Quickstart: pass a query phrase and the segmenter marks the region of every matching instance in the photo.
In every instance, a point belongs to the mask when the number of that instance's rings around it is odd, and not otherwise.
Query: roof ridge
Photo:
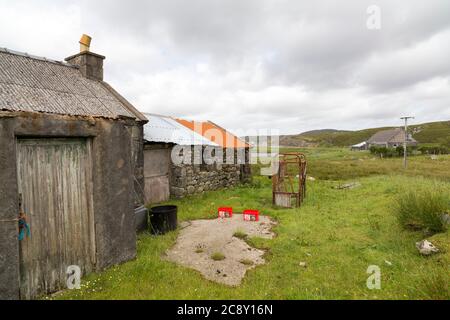
[[[140,112],[145,116],[153,116],[166,118],[170,118],[174,119],[173,118],[172,116],[165,115],[149,112]]]
[[[72,68],[79,68],[78,66],[61,61],[45,58],[47,57],[38,56],[29,54],[25,52],[22,52],[13,50],[6,48],[1,48],[0,46],[0,53],[4,53],[23,57],[27,58],[44,62],[47,62],[55,64]]]

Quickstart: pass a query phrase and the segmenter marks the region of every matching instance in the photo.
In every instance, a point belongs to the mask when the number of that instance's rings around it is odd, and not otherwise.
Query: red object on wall
[[[218,208],[218,217],[221,218],[231,218],[232,216],[233,211],[231,207],[222,207]]]
[[[259,221],[259,211],[257,210],[244,210],[243,215],[243,219],[246,221]]]

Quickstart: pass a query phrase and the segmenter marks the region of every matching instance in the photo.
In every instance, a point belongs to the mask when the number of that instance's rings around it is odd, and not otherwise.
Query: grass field
[[[278,236],[270,240],[251,238],[246,240],[253,246],[267,250],[265,256],[267,263],[248,272],[241,286],[233,288],[207,281],[197,272],[163,260],[164,252],[174,244],[178,232],[156,237],[146,233],[139,235],[137,259],[97,274],[92,274],[82,279],[82,290],[69,290],[50,297],[60,299],[450,299],[449,277],[450,263],[450,231],[434,235],[430,238],[441,248],[442,252],[430,257],[419,256],[414,243],[427,237],[423,231],[406,230],[399,225],[392,210],[396,197],[406,189],[423,188],[428,190],[443,189],[450,193],[450,157],[446,156],[438,160],[431,160],[424,157],[413,157],[409,171],[402,171],[400,159],[374,160],[366,153],[354,153],[341,149],[308,149],[309,171],[317,180],[308,182],[308,197],[300,209],[282,209],[271,206],[271,183],[267,177],[255,177],[252,185],[206,193],[170,202],[179,206],[179,217],[181,221],[204,218],[215,218],[217,207],[224,205],[231,206],[237,211],[247,208],[255,208],[279,222],[274,230]],[[381,269],[381,290],[369,290],[366,286],[368,265],[378,265]],[[349,180],[361,182],[361,187],[350,190],[339,190],[332,187]],[[299,266],[300,262],[307,262],[307,268]]]
[[[388,175],[397,174],[415,177],[421,177],[434,178],[450,182],[450,155],[443,155],[434,160],[429,156],[422,155],[412,156],[408,158],[408,169],[404,171],[403,164],[403,158],[388,158],[382,159],[369,153],[369,151],[351,151],[346,148],[337,148],[318,147],[302,148],[289,147],[287,148],[281,148],[280,152],[301,152],[305,154],[308,160],[308,174],[316,178],[328,180],[342,180],[377,175]]]

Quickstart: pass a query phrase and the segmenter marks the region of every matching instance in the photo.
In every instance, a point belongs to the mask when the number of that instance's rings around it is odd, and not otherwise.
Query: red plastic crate
[[[243,219],[246,221],[259,221],[259,211],[257,210],[244,210],[243,215]]]
[[[231,218],[232,216],[233,211],[231,207],[222,207],[218,208],[218,217],[221,218]]]

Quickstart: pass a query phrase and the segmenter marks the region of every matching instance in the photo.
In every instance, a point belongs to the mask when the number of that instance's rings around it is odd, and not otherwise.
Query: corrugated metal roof
[[[0,110],[38,112],[69,115],[92,116],[115,118],[122,116],[143,120],[145,119],[136,109],[132,109],[124,103],[124,101],[108,88],[110,88],[105,82],[92,80],[83,76],[77,67],[68,64],[0,48]]]
[[[233,134],[220,126],[210,121],[203,122],[197,121],[191,121],[180,119],[176,119],[179,123],[193,131],[194,131],[208,139],[213,141],[219,144],[223,148],[248,148],[251,146]]]
[[[185,127],[170,117],[152,114],[145,114],[149,121],[144,126],[144,140],[151,142],[157,142],[172,143],[180,145],[204,145],[217,146],[219,145],[205,138],[199,134]]]

